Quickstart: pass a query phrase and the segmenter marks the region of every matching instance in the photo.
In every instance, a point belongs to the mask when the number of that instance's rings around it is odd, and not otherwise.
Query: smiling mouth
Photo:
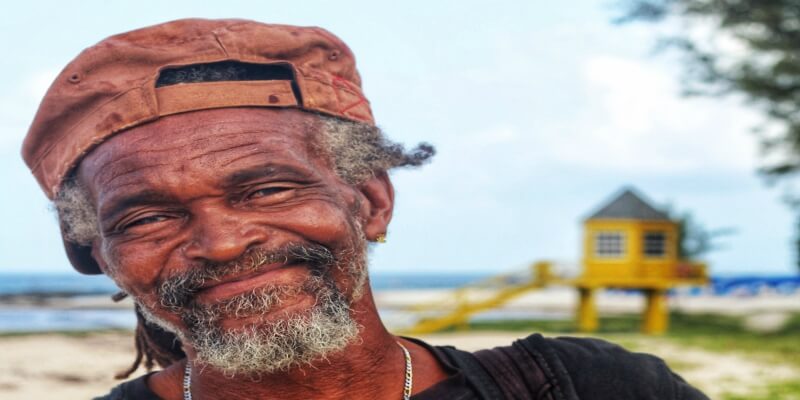
[[[294,261],[267,264],[250,271],[230,277],[224,277],[217,279],[211,280],[199,288],[195,294],[195,298],[202,303],[219,301],[241,293],[261,287],[269,283],[281,281],[280,276],[290,272],[292,270],[303,265],[302,263]]]

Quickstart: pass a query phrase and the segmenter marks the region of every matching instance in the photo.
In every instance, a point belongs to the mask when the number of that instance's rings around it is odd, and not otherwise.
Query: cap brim
[[[102,274],[100,267],[91,255],[91,246],[83,246],[70,242],[64,241],[64,246],[69,260],[73,267],[80,273],[90,275],[95,275]]]

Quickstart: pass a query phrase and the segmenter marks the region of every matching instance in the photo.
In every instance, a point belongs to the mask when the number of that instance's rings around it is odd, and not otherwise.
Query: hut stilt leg
[[[578,288],[579,292],[578,321],[577,320],[579,332],[593,332],[597,330],[599,325],[598,320],[595,298],[595,288],[590,288],[583,287]]]
[[[643,333],[648,334],[663,334],[667,330],[669,322],[669,312],[667,302],[667,297],[666,290],[660,289],[649,289],[645,290],[646,302],[646,308],[644,314],[642,329]]]

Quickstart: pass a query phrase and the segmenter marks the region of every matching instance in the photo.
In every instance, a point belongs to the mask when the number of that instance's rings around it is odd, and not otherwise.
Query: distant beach
[[[129,299],[118,303],[111,301],[111,296],[119,290],[111,280],[104,276],[88,276],[71,273],[65,274],[0,274],[0,333],[7,332],[79,331],[97,329],[132,329],[136,322],[132,311],[132,303]],[[486,275],[476,274],[437,274],[415,275],[393,274],[377,274],[371,277],[371,283],[374,290],[378,291],[416,289],[448,289],[462,286],[471,282],[483,279]]]
[[[747,394],[742,398],[773,399],[772,391],[800,380],[800,340],[800,293],[793,278],[745,279],[740,278],[717,279],[712,286],[701,289],[684,289],[673,291],[668,299],[671,310],[682,317],[676,320],[676,328],[664,337],[648,337],[637,333],[637,315],[644,308],[644,298],[638,293],[620,290],[601,291],[597,298],[598,309],[606,324],[618,327],[597,334],[634,350],[651,352],[662,357],[688,381],[701,387],[713,398],[723,398],[726,393]],[[0,397],[7,399],[49,398],[55,392],[60,398],[83,399],[101,394],[117,383],[112,376],[133,362],[133,331],[135,320],[130,298],[115,304],[110,297],[118,289],[105,277],[73,275],[35,275],[0,276]],[[570,327],[577,301],[575,290],[567,287],[547,287],[518,297],[501,308],[476,315],[472,321],[473,331],[425,335],[424,339],[437,344],[450,344],[469,350],[510,344],[516,338],[538,331],[550,332],[554,335],[574,334]],[[479,275],[378,275],[372,278],[376,301],[383,319],[391,330],[398,331],[422,315],[435,314],[452,302],[453,289],[484,278]],[[488,295],[491,288],[470,290],[470,299]],[[762,393],[761,397],[746,397],[754,393]],[[422,309],[411,313],[410,308]]]
[[[0,333],[23,332],[72,331],[112,329],[132,329],[136,323],[130,298],[115,304],[110,297],[119,290],[111,280],[104,276],[84,276],[76,274],[0,274]],[[728,277],[715,279],[711,287],[674,290],[670,298],[670,309],[692,313],[747,314],[763,311],[793,312],[800,311],[800,277]],[[381,314],[389,327],[402,328],[419,316],[407,310],[421,304],[446,305],[453,289],[485,279],[487,275],[475,274],[375,274],[370,279]],[[562,287],[550,287],[523,295],[501,308],[476,315],[477,320],[541,319],[571,319],[577,300],[574,289]],[[610,290],[601,292],[598,298],[599,312],[608,314],[635,313],[643,308],[643,298],[636,292]],[[470,296],[477,297],[490,293],[491,289],[474,289]]]

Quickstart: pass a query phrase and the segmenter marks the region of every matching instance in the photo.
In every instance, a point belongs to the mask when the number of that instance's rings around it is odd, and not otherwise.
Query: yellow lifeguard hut
[[[668,214],[652,206],[632,189],[623,190],[584,221],[583,256],[583,273],[575,283],[580,295],[577,320],[579,329],[583,331],[595,331],[598,326],[594,295],[597,289],[606,287],[617,288],[638,289],[644,292],[647,300],[642,330],[647,333],[660,333],[666,331],[668,324],[668,313],[666,301],[666,290],[679,285],[703,285],[708,281],[703,263],[680,259],[679,223],[671,219]]]
[[[579,300],[576,318],[579,331],[590,332],[596,330],[598,325],[595,295],[600,288],[616,288],[641,290],[646,298],[642,329],[644,333],[655,334],[664,332],[668,326],[667,290],[680,285],[707,285],[708,279],[704,263],[680,259],[680,222],[670,219],[668,214],[652,206],[632,188],[623,190],[584,220],[584,229],[582,271],[579,276],[569,278],[555,274],[550,261],[540,261],[531,265],[530,279],[518,280],[507,274],[495,276],[484,281],[455,290],[449,301],[419,305],[412,308],[419,311],[440,309],[442,305],[453,304],[453,308],[435,317],[422,318],[405,332],[418,334],[433,332],[450,327],[466,326],[472,315],[502,306],[520,295],[552,285],[574,286],[579,292]],[[470,296],[470,289],[480,289],[493,285],[497,290],[492,294],[475,299]]]

